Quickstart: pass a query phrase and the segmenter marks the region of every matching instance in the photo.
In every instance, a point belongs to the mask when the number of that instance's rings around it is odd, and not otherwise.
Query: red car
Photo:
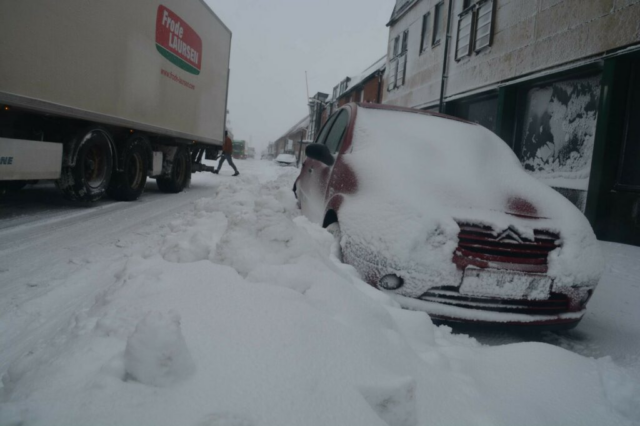
[[[591,227],[582,213],[560,194],[527,174],[510,148],[493,133],[478,125],[443,115],[403,108],[370,104],[347,104],[329,118],[315,142],[306,148],[307,158],[293,189],[304,215],[335,232],[344,261],[354,266],[369,284],[388,293],[404,307],[428,312],[434,320],[482,323],[503,323],[565,329],[575,327],[585,313],[586,305],[601,277],[603,266],[599,246]]]

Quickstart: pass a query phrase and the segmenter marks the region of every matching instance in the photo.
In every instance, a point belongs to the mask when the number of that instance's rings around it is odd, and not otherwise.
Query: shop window
[[[624,146],[618,182],[619,185],[627,189],[640,191],[640,83],[636,77],[631,82],[629,100],[627,113]],[[635,62],[631,76],[637,76],[640,71],[640,61]]]
[[[495,133],[498,108],[498,95],[491,95],[475,99],[455,102],[452,106],[451,113],[460,118],[479,124]]]
[[[444,27],[443,23],[444,17],[444,0],[435,5],[434,16],[433,32],[433,36],[432,45],[435,46],[441,42],[442,35]]]
[[[522,134],[520,158],[526,170],[551,186],[558,189],[569,199],[575,199],[578,207],[584,210],[589,181],[594,144],[600,91],[600,74],[593,76],[560,81],[529,89],[526,94],[526,102],[522,119]]]
[[[494,4],[493,0],[486,0],[479,3],[478,2],[476,14],[475,37],[475,50],[476,52],[491,45],[492,39],[493,16]]]

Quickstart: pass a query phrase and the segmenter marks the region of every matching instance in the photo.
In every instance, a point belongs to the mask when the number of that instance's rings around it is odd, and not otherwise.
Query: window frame
[[[475,15],[474,4],[472,6],[463,10],[463,12],[458,15],[458,27],[456,33],[456,40],[455,53],[454,57],[457,62],[463,59],[471,56],[472,52],[472,48],[475,42],[474,37],[475,30],[474,26],[475,20]],[[465,54],[459,56],[460,36],[460,32],[462,21],[466,18],[470,18],[469,30],[468,41],[469,39],[467,50]]]
[[[432,35],[432,42],[431,46],[433,47],[437,46],[441,43],[442,39],[442,35],[440,34],[442,25],[444,4],[444,0],[442,0],[435,4],[434,11],[434,15]],[[436,37],[438,36],[440,37],[437,40]]]
[[[402,56],[404,54],[408,51],[409,33],[409,29],[405,29],[402,34],[400,52],[398,56]]]
[[[393,53],[392,58],[396,58],[399,54],[400,50],[400,45],[401,41],[400,39],[400,35],[398,35],[394,38],[393,47]]]
[[[398,66],[399,62],[399,58],[395,57],[389,62],[389,82],[387,85],[387,91],[390,92],[398,87],[396,85]]]
[[[427,13],[423,15],[422,28],[421,37],[420,50],[420,54],[427,50],[429,42],[430,31],[429,30],[430,17],[431,13],[429,10]]]
[[[636,60],[632,65],[631,70],[631,74],[628,83],[629,93],[627,97],[623,138],[622,142],[622,146],[618,163],[618,169],[614,186],[615,190],[630,192],[640,192],[640,185],[637,185],[622,183],[622,177],[625,165],[626,155],[630,141],[629,133],[630,131],[632,117],[634,100],[640,104],[640,93],[638,96],[639,99],[634,99],[635,91],[640,92],[640,83],[634,77],[640,70],[640,60]],[[636,143],[640,144],[640,140]]]
[[[492,46],[493,42],[495,16],[496,9],[495,0],[480,0],[473,5],[474,9],[473,28],[472,26],[473,34],[473,49],[474,53],[478,53]],[[487,5],[491,5],[491,10],[489,14],[489,25],[488,40],[486,45],[478,47],[478,41],[480,38],[478,32],[480,28],[480,24],[479,21],[481,16],[480,13],[482,8]]]

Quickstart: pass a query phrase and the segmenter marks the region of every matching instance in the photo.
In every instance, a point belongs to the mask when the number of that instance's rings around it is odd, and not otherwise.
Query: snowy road
[[[222,426],[351,424],[355,425],[402,426],[478,424],[505,425],[519,424],[632,425],[640,422],[640,385],[628,376],[640,377],[639,248],[606,244],[607,272],[583,322],[571,333],[533,335],[499,332],[471,332],[487,348],[464,336],[454,335],[445,327],[435,328],[424,313],[401,310],[392,300],[361,282],[351,267],[339,263],[332,255],[332,235],[299,216],[290,188],[298,170],[259,161],[238,161],[241,176],[197,174],[189,191],[175,196],[159,194],[151,181],[144,197],[136,203],[105,202],[87,209],[64,203],[50,186],[30,188],[23,198],[2,203],[0,217],[0,425],[108,425],[112,424]],[[568,350],[527,342],[545,342]]]
[[[68,282],[67,277],[87,269],[102,260],[107,265],[122,262],[133,251],[126,249],[140,239],[148,245],[157,244],[157,239],[144,237],[152,236],[177,214],[190,206],[195,200],[214,195],[220,182],[231,179],[230,170],[223,169],[219,178],[209,174],[196,174],[188,191],[178,194],[164,194],[159,192],[154,180],[149,181],[144,195],[138,202],[126,203],[104,200],[88,208],[64,200],[53,184],[47,183],[27,187],[22,193],[10,196],[0,202],[0,333],[2,345],[0,352],[0,372],[5,371],[8,365],[38,342],[65,326],[73,315],[113,281],[112,273],[98,273],[88,282]],[[281,170],[277,169],[264,171],[256,161],[239,161],[243,176],[267,180],[275,178]]]

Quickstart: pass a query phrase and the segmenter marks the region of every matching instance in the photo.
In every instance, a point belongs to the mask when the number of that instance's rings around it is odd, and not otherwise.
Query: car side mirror
[[[332,166],[335,162],[335,159],[326,145],[314,143],[307,146],[305,150],[306,156],[310,158],[318,161],[328,166]]]

